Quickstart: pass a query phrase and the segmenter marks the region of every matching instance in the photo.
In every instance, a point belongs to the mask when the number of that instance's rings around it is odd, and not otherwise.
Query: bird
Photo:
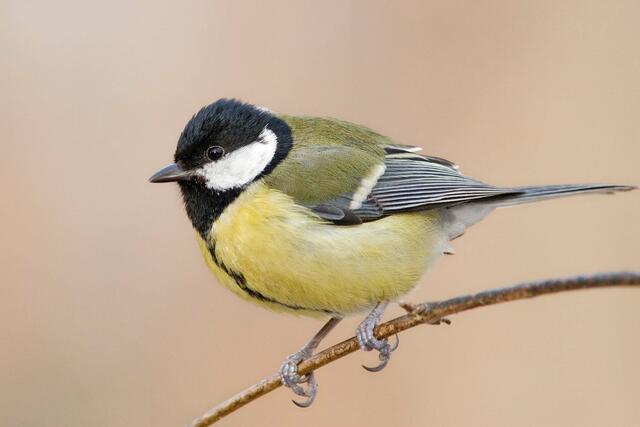
[[[301,349],[286,358],[278,371],[283,384],[305,400],[293,402],[302,407],[310,406],[317,394],[317,382],[314,374],[299,375],[297,365],[312,355],[324,337],[346,316],[368,313],[355,332],[361,350],[378,352],[379,365],[365,368],[377,372],[386,366],[398,343],[376,338],[374,331],[388,305],[407,294],[441,255],[454,253],[450,242],[497,208],[579,194],[625,191],[636,188],[628,185],[582,184],[506,187],[489,185],[461,173],[457,165],[443,158],[421,154],[419,147],[401,144],[367,127],[333,118],[286,115],[234,99],[220,99],[200,109],[187,123],[178,140],[173,162],[148,178],[153,183],[177,182],[206,264],[218,281],[239,297],[275,311],[326,319],[326,323]]]

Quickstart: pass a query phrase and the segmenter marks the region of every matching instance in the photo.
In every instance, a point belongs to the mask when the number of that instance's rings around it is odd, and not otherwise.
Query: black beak
[[[193,176],[192,172],[183,170],[181,167],[174,163],[173,163],[163,168],[150,177],[149,180],[152,183],[160,183],[180,181],[190,180]]]

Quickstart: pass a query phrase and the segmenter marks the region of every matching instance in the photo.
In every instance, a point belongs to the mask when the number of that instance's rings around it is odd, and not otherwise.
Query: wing
[[[491,186],[461,174],[455,164],[445,159],[417,154],[420,148],[398,144],[368,129],[348,123],[326,119],[287,118],[294,135],[294,146],[287,159],[265,178],[269,185],[282,191],[294,198],[296,202],[311,209],[322,218],[337,224],[357,224],[397,213],[445,207],[477,199],[519,193],[518,190]]]
[[[283,192],[293,198],[298,204],[308,207],[321,217],[331,222],[343,224],[355,224],[361,222],[361,218],[348,207],[362,204],[352,202],[354,197],[364,200],[385,169],[384,162],[385,154],[384,145],[388,139],[364,127],[334,119],[282,116],[292,129],[293,146],[285,161],[281,162],[264,180],[271,187]],[[366,191],[362,189],[362,184],[371,182],[370,188]]]
[[[519,190],[491,186],[469,177],[462,175],[455,164],[441,158],[424,156],[411,152],[397,152],[389,150],[384,163],[386,167],[385,172],[380,178],[361,207],[355,210],[356,214],[360,213],[364,216],[372,215],[372,207],[377,206],[379,214],[386,215],[394,213],[418,210],[423,210],[453,205],[477,199],[519,193]]]

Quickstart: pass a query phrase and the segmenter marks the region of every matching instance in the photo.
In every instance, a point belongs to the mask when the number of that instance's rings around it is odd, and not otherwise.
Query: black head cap
[[[268,126],[278,136],[280,157],[290,150],[290,130],[284,122],[266,109],[232,99],[221,99],[204,107],[188,122],[179,139],[174,157],[176,162],[186,169],[198,167],[206,160],[205,154],[208,148],[214,146],[222,147],[225,153],[229,153],[257,140],[264,128]]]
[[[268,110],[232,99],[221,99],[201,109],[201,110],[191,118],[180,136],[174,157],[177,167],[184,171],[194,170],[211,161],[210,155],[212,147],[218,152],[228,154],[258,140],[262,131],[267,128],[275,134],[277,139],[276,151],[270,162],[255,179],[259,178],[271,172],[288,154],[292,146],[291,130],[286,123]],[[226,190],[214,190],[207,188],[200,179],[179,180],[188,215],[196,228],[204,238],[212,223],[233,200],[242,192],[244,188],[233,188]]]

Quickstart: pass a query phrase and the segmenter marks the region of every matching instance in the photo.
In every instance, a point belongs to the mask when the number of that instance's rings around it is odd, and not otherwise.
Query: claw
[[[292,402],[297,406],[301,408],[306,408],[310,406],[314,401],[317,394],[317,380],[316,382],[315,377],[312,372],[308,377],[307,382],[308,380],[308,387],[307,392],[303,395],[307,397],[307,399],[303,401],[297,401],[292,399]]]
[[[311,356],[323,338],[340,322],[341,318],[332,317],[301,350],[291,355],[284,361],[279,370],[279,374],[281,381],[284,386],[289,388],[298,396],[307,397],[302,401],[291,400],[295,405],[302,408],[308,407],[314,402],[317,392],[318,385],[313,372],[303,375],[298,374],[298,364]],[[307,384],[306,390],[302,385]]]
[[[311,405],[315,399],[316,394],[314,392],[314,394],[310,396],[305,400],[301,402],[291,399],[292,403],[301,408],[306,408],[310,406],[312,406]]]
[[[398,348],[399,344],[399,338],[398,334],[395,334],[394,336],[395,340],[394,344],[390,346],[390,352],[392,352],[396,350]]]
[[[308,351],[304,349],[289,356],[285,361],[280,368],[279,373],[283,385],[290,388],[296,395],[309,398],[310,402],[305,401],[300,404],[305,404],[310,405],[315,397],[315,390],[318,388],[313,373],[302,376],[298,374],[298,364],[302,361],[310,356]],[[307,384],[309,385],[306,391],[300,384]],[[300,402],[293,402],[297,404]]]
[[[378,372],[385,368],[390,358],[387,358],[382,360],[380,364],[377,365],[372,367],[364,365],[360,365],[369,372]]]
[[[390,345],[387,338],[379,339],[374,336],[374,331],[388,303],[386,302],[380,302],[358,327],[356,332],[356,336],[360,347],[365,351],[377,350],[379,353],[379,358],[381,363],[376,366],[371,367],[363,365],[363,368],[371,372],[377,372],[383,369],[388,363],[391,353],[398,348],[399,342],[399,338],[396,333],[394,345]]]
[[[397,349],[399,345],[399,338],[397,334],[395,334],[395,341],[392,345],[388,343],[386,339],[382,342],[385,342],[379,350],[379,358],[381,363],[377,365],[372,367],[364,365],[361,365],[364,369],[370,372],[378,372],[385,368],[388,363],[390,359],[391,353]]]

